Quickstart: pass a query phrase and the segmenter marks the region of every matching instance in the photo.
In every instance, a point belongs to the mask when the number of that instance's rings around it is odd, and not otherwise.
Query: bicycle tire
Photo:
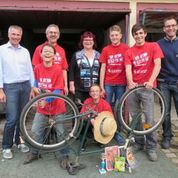
[[[68,144],[70,144],[76,139],[76,135],[80,135],[78,133],[78,129],[80,125],[80,121],[77,117],[79,113],[78,109],[74,102],[69,98],[63,95],[51,93],[43,93],[45,94],[41,94],[34,98],[30,101],[27,104],[24,108],[21,114],[20,121],[20,128],[22,136],[22,137],[26,143],[30,146],[39,150],[46,151],[54,151],[59,150],[63,148]],[[63,116],[63,121],[60,121],[60,123],[67,124],[72,122],[72,125],[67,133],[67,135],[59,142],[50,144],[48,143],[40,142],[40,143],[36,141],[33,137],[32,130],[33,122],[34,117],[37,112],[36,110],[38,102],[42,101],[43,100],[47,98],[57,99],[60,101],[64,102],[65,104],[66,111]],[[57,123],[55,124],[59,124],[59,122]],[[46,137],[48,136],[47,134]]]
[[[154,123],[156,124],[151,127],[146,128],[148,129],[142,130],[137,130],[133,128],[129,125],[131,123],[130,119],[131,118],[130,114],[127,107],[127,109],[126,110],[126,105],[128,105],[127,100],[130,95],[135,92],[141,89],[146,89],[144,85],[142,85],[137,87],[136,87],[125,92],[119,101],[116,103],[115,110],[116,117],[118,118],[120,122],[119,122],[123,127],[126,131],[131,132],[136,135],[145,135],[150,133],[154,131],[163,123],[166,113],[166,107],[165,100],[161,92],[157,88],[153,88],[151,89],[156,96],[157,97],[159,98],[160,111],[160,117],[157,122]],[[125,114],[130,118],[125,118],[124,118],[124,112],[129,112]],[[138,117],[142,117],[141,114],[139,115],[136,116]]]

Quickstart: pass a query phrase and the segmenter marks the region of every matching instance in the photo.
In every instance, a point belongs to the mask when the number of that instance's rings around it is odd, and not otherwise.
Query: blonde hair
[[[113,31],[117,31],[121,33],[121,27],[118,25],[114,25],[109,28],[109,33],[111,33]]]

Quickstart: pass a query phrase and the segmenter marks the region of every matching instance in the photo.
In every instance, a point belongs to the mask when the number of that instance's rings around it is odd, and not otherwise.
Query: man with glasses
[[[177,114],[178,114],[178,62],[178,38],[176,35],[178,28],[177,22],[176,18],[172,16],[167,18],[163,20],[164,25],[163,30],[165,34],[165,37],[159,40],[158,43],[162,50],[164,54],[164,58],[161,63],[161,68],[160,73],[158,77],[158,87],[161,91],[165,97],[167,108],[166,116],[164,121],[163,124],[163,139],[161,143],[161,147],[164,149],[168,149],[170,147],[171,141],[172,136],[173,136],[171,128],[171,102],[172,96],[174,101],[174,102]]]
[[[57,64],[61,65],[61,66],[63,70],[64,82],[65,86],[64,87],[64,91],[67,96],[68,92],[68,88],[67,77],[67,72],[68,66],[65,51],[61,46],[57,44],[57,42],[60,36],[60,31],[58,26],[54,24],[50,24],[46,29],[46,35],[47,41],[44,43],[36,47],[35,51],[33,55],[32,62],[33,66],[37,66],[35,65],[42,63],[41,52],[43,46],[47,43],[48,43],[55,47],[56,53],[54,60],[54,63]]]

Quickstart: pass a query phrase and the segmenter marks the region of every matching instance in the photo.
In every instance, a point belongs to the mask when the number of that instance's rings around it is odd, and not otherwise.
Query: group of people
[[[82,102],[87,103],[93,100],[95,104],[97,112],[108,111],[113,112],[113,108],[117,100],[119,100],[127,88],[130,89],[142,84],[149,89],[157,86],[156,80],[158,80],[158,87],[165,97],[166,103],[166,117],[163,124],[163,139],[161,144],[162,148],[167,149],[170,147],[172,135],[171,122],[171,96],[174,100],[177,114],[178,114],[178,75],[177,71],[178,67],[177,61],[178,57],[178,39],[176,35],[178,29],[177,20],[173,17],[169,17],[164,20],[163,29],[165,33],[165,37],[157,42],[146,42],[147,31],[143,25],[139,24],[135,24],[132,28],[132,35],[136,43],[131,47],[121,42],[122,36],[121,28],[117,25],[114,25],[109,28],[109,36],[111,43],[102,49],[101,54],[96,49],[96,37],[91,31],[86,31],[81,35],[79,45],[80,50],[75,53],[72,58],[69,67],[67,61],[65,51],[57,42],[60,36],[60,31],[58,26],[54,24],[49,25],[46,29],[46,35],[47,41],[36,48],[32,60],[32,64],[28,50],[21,46],[20,43],[23,32],[22,27],[15,25],[10,26],[8,30],[8,35],[9,41],[5,44],[0,46],[0,102],[6,102],[6,121],[4,129],[2,146],[3,150],[3,157],[6,159],[13,159],[12,147],[14,143],[21,150],[28,150],[20,138],[20,133],[19,122],[21,111],[29,99],[39,94],[39,89],[44,89],[50,92],[67,95],[71,92],[76,98],[80,98]],[[145,146],[148,159],[152,161],[157,161],[157,155],[156,151],[157,143],[156,133],[152,132],[146,136],[146,141]],[[68,160],[68,156],[69,150],[66,148],[60,151],[63,156],[59,163],[65,168],[65,164]],[[31,149],[26,164],[38,158],[36,150]],[[35,118],[36,126],[33,130],[39,131],[37,124],[45,118],[43,112],[39,113]],[[139,93],[140,97],[144,99],[148,104],[149,101],[149,91],[145,90]],[[116,141],[119,140],[120,134],[116,132],[115,137]],[[131,107],[135,108],[138,103],[134,103]],[[138,142],[141,148],[143,148],[143,143]],[[49,103],[45,100],[44,106]],[[85,112],[85,107],[81,109]],[[39,135],[38,139],[40,139],[40,132]],[[131,111],[134,113],[134,109]]]

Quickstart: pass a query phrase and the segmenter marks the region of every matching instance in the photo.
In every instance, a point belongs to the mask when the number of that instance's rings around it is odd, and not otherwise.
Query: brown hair
[[[47,43],[43,45],[41,51],[42,52],[45,46],[46,47],[47,46],[52,48],[54,50],[54,54],[56,54],[56,50],[53,45],[52,45],[48,43]]]
[[[82,49],[83,49],[83,42],[84,38],[90,37],[88,38],[93,38],[94,43],[93,47],[95,50],[96,46],[96,39],[95,35],[91,32],[89,31],[87,31],[83,33],[80,37],[79,48]]]
[[[134,36],[134,35],[138,30],[143,29],[144,32],[147,33],[145,26],[141,24],[135,24],[132,28],[132,36]]]
[[[169,20],[175,20],[175,21],[177,25],[177,20],[175,16],[171,15],[173,16],[166,17],[163,21],[163,26],[165,26],[165,23]]]

